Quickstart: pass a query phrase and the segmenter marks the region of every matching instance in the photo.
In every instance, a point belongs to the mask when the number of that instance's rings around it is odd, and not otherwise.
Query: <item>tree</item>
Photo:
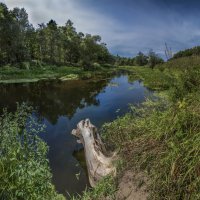
[[[21,62],[27,60],[28,60],[29,56],[28,51],[29,53],[27,46],[26,41],[27,43],[27,38],[26,34],[30,26],[28,19],[28,15],[25,9],[23,7],[22,9],[18,8],[14,8],[12,12],[11,12],[14,18],[14,21],[12,31],[14,39],[13,40],[11,46],[12,44],[12,54],[14,62]]]
[[[58,26],[54,20],[50,20],[47,24],[41,23],[37,29],[36,29],[29,23],[28,16],[25,9],[15,8],[9,11],[5,4],[0,3],[0,65],[12,64],[10,65],[20,66],[24,63],[37,63],[36,66],[40,63],[44,63],[60,65],[81,65],[87,66],[90,68],[95,63],[103,64],[108,63],[113,63],[113,57],[109,52],[105,44],[101,42],[101,37],[98,35],[94,35],[79,33],[77,33],[72,21],[68,20],[64,26]]]
[[[48,43],[46,33],[46,25],[43,23],[38,25],[39,27],[36,31],[36,47],[34,55],[34,59],[40,60],[42,62],[46,60],[47,60],[47,56],[48,48],[47,49]]]
[[[50,20],[47,24],[47,26],[45,30],[45,35],[47,39],[47,45],[48,43],[47,50],[47,59],[46,61],[50,63],[56,63],[57,49],[58,33],[57,25],[55,21],[54,20]]]
[[[0,64],[6,64],[12,62],[12,44],[14,40],[14,35],[12,31],[13,31],[14,19],[12,15],[9,11],[6,5],[2,3],[0,3],[0,59]]]
[[[135,63],[140,66],[143,66],[147,64],[148,62],[148,57],[146,56],[141,52],[139,52],[137,56],[135,58]]]
[[[64,36],[64,46],[65,58],[65,62],[69,62],[70,64],[79,62],[80,57],[80,44],[82,37],[82,35],[81,34],[77,34],[76,30],[73,25],[73,22],[70,20],[68,20],[63,28]]]
[[[148,65],[152,68],[154,68],[156,64],[159,64],[164,62],[162,58],[160,58],[152,49],[149,51],[148,58]]]
[[[86,35],[83,39],[81,43],[81,65],[83,65],[84,69],[88,70],[88,69],[92,68],[92,64],[99,61],[99,59],[98,57],[102,51],[102,50],[104,47],[97,43],[101,41],[101,37],[97,35],[93,36],[89,34],[86,34]]]

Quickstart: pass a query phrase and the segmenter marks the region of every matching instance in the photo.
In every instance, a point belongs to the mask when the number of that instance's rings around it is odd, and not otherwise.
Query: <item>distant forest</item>
[[[98,35],[85,34],[81,32],[77,32],[71,20],[67,20],[64,26],[60,26],[52,19],[47,23],[41,23],[35,28],[29,21],[27,11],[23,8],[15,8],[10,11],[4,3],[0,3],[0,66],[11,65],[20,68],[28,68],[28,65],[41,66],[46,64],[59,66],[63,65],[70,66],[84,67],[84,69],[92,69],[94,65],[100,66],[118,65],[122,66],[129,65],[129,66],[136,65],[142,66],[147,65],[152,67],[165,61],[152,50],[146,55],[140,51],[136,57],[129,58],[111,55],[105,43],[101,42],[101,37]],[[194,48],[178,52],[174,55],[172,59],[182,57],[196,55],[200,55],[200,47],[194,47]]]
[[[190,56],[200,56],[200,46],[198,46],[188,49],[180,51],[175,54],[174,54],[173,58],[187,57]]]
[[[110,63],[114,63],[113,56],[109,52],[105,44],[101,42],[101,37],[98,35],[83,34],[82,32],[77,32],[71,20],[68,20],[64,26],[58,26],[54,20],[50,20],[47,24],[38,24],[38,28],[34,28],[32,24],[30,24],[26,10],[23,8],[15,8],[12,10],[8,10],[6,4],[0,3],[0,65],[13,64],[25,62],[29,61],[60,65],[71,65],[75,64],[84,65],[89,65],[96,62],[100,64]]]

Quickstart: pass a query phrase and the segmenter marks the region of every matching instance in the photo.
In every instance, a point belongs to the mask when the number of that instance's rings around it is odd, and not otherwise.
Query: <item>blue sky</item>
[[[24,7],[29,14],[30,21],[36,26],[40,23],[47,22],[51,19],[54,19],[60,25],[64,25],[68,18],[73,21],[77,31],[81,31],[85,33],[98,34],[102,36],[102,40],[106,43],[110,51],[114,54],[118,54],[122,56],[134,56],[140,51],[147,53],[151,48],[159,54],[164,55],[164,43],[166,42],[172,48],[173,52],[200,44],[200,1],[196,0],[33,0],[2,0],[10,9],[14,7]]]

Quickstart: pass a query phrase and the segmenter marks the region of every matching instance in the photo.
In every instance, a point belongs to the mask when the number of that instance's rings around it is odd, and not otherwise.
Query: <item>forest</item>
[[[60,66],[61,65],[79,66],[88,67],[92,64],[97,63],[102,64],[113,63],[113,58],[107,49],[106,44],[101,42],[101,37],[97,35],[84,34],[81,32],[77,32],[71,20],[67,20],[65,26],[58,26],[54,20],[50,20],[47,24],[39,24],[37,28],[34,28],[32,24],[30,24],[26,10],[23,8],[14,8],[13,10],[9,10],[5,4],[1,3],[0,6],[0,17],[0,64],[1,66],[9,64],[12,65],[18,65],[19,68],[28,68],[30,64],[34,65],[51,64]]]
[[[146,55],[140,51],[136,57],[126,58],[112,55],[109,51],[105,43],[101,42],[101,36],[97,35],[85,34],[81,32],[77,32],[71,20],[67,20],[64,26],[60,26],[52,19],[47,23],[40,23],[36,29],[29,21],[28,14],[24,8],[14,8],[13,10],[9,10],[5,4],[1,3],[0,8],[1,15],[0,20],[0,66],[10,65],[22,69],[28,69],[39,66],[40,68],[42,65],[71,66],[82,67],[86,70],[91,70],[96,67],[101,66],[118,65],[116,66],[129,65],[137,65],[141,66],[148,65],[152,67],[159,63],[163,63],[163,59],[160,57],[152,50]]]

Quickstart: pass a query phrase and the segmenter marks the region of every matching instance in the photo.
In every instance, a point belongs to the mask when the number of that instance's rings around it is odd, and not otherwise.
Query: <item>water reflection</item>
[[[53,83],[51,82],[36,83],[28,84],[12,84],[1,86],[0,90],[1,94],[0,103],[1,107],[5,106],[9,108],[11,111],[16,109],[16,102],[20,103],[24,101],[34,106],[34,108],[37,108],[39,113],[49,121],[53,124],[56,124],[59,116],[67,116],[69,119],[72,118],[77,109],[82,109],[87,106],[93,105],[98,106],[100,102],[95,98],[101,90],[105,87],[109,80],[105,80],[99,81],[92,80],[94,81],[80,81],[62,82]]]
[[[117,117],[127,112],[129,103],[137,104],[143,102],[146,96],[152,95],[152,92],[147,89],[138,81],[131,82],[127,75],[121,75],[113,78],[102,80],[97,80],[85,81],[81,80],[77,81],[70,81],[61,83],[55,82],[50,82],[0,86],[0,94],[1,92],[0,104],[1,108],[6,107],[11,111],[16,110],[16,102],[27,102],[37,109],[36,117],[42,118],[43,123],[47,126],[46,133],[41,136],[48,144],[50,148],[49,155],[50,164],[53,174],[53,181],[58,191],[66,195],[68,191],[71,194],[83,191],[88,184],[87,173],[85,165],[83,152],[79,150],[83,147],[75,142],[76,140],[70,133],[79,121],[85,118],[90,118],[95,125],[99,127],[104,123],[113,120]]]

